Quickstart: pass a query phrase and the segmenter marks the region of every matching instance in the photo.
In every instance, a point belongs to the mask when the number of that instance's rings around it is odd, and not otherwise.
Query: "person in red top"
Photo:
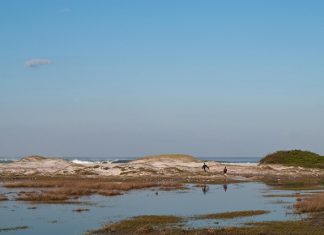
[[[227,176],[227,170],[226,165],[224,169],[223,168],[223,173],[226,178]]]

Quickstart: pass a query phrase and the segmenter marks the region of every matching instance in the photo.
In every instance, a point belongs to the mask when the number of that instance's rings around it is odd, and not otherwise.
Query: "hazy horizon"
[[[267,1],[249,0],[245,1],[179,0],[152,1],[144,0],[78,1],[74,0],[62,1],[13,1],[0,2],[0,156],[23,156],[36,154],[50,156],[140,156],[167,153],[179,153],[201,156],[244,157],[248,156],[259,157],[278,150],[300,149],[313,151],[324,156],[324,1],[279,0]]]

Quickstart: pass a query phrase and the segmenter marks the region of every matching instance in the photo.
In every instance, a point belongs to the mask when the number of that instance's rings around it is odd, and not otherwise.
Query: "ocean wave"
[[[221,162],[222,165],[229,165],[244,166],[256,166],[260,163],[256,163],[252,162],[254,163],[248,162],[231,162],[225,163],[227,162]]]
[[[10,163],[18,161],[18,159],[6,158],[0,158],[0,163]]]
[[[86,165],[96,164],[107,163],[111,163],[114,161],[109,160],[95,161],[85,160],[75,159],[70,161],[77,164]]]

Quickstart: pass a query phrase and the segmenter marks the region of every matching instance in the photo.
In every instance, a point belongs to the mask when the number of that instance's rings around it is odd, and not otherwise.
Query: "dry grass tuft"
[[[30,228],[27,226],[19,226],[15,227],[10,227],[4,228],[0,228],[0,232],[6,232],[13,231],[24,230]]]
[[[88,211],[90,211],[90,209],[86,208],[77,208],[72,211],[77,212],[79,212],[77,213]]]
[[[60,202],[68,200],[70,198],[66,195],[64,195],[51,192],[45,192],[47,193],[39,192],[23,192],[25,193],[21,193],[16,199],[17,200],[25,201],[40,202]]]
[[[40,202],[59,202],[77,198],[81,196],[86,196],[96,194],[107,196],[111,196],[120,195],[127,191],[147,188],[158,187],[165,190],[179,189],[184,187],[182,183],[171,183],[163,181],[155,181],[153,180],[148,183],[146,178],[136,181],[129,180],[117,181],[118,182],[105,179],[100,179],[81,177],[73,178],[75,177],[57,177],[55,178],[45,178],[25,179],[17,181],[4,183],[4,186],[10,188],[32,188],[43,189],[41,192],[40,190],[33,192],[22,192],[18,195],[17,200]]]
[[[305,197],[301,200],[296,202],[295,207],[296,211],[300,213],[317,212],[324,211],[324,193],[318,193],[313,196],[309,197]]]
[[[220,213],[203,215],[194,217],[197,219],[229,219],[241,217],[246,217],[260,215],[264,214],[269,213],[269,211],[261,210],[252,210],[248,211],[237,211]]]
[[[184,184],[179,183],[165,182],[167,183],[163,183],[159,185],[159,190],[165,191],[178,190],[182,190],[189,189],[183,185]]]
[[[29,180],[24,180],[12,182],[5,183],[4,186],[4,187],[9,188],[45,188],[56,187],[60,187],[64,186],[65,182],[64,180],[54,179],[48,179],[44,180],[42,179],[37,179],[33,180],[27,179]]]
[[[122,192],[121,192],[117,190],[101,190],[96,193],[103,196],[115,196],[122,195]]]
[[[265,175],[260,178],[265,184],[277,188],[281,190],[313,190],[320,189],[323,187],[324,183],[324,175],[314,177],[294,176],[292,176],[294,177],[281,175],[282,176],[270,175]]]
[[[0,194],[0,201],[4,201],[8,200],[7,196],[6,196],[2,194]]]
[[[112,224],[109,224],[98,230],[92,231],[88,234],[110,234],[116,232],[120,232],[117,234],[149,234],[156,229],[166,228],[166,226],[178,223],[182,221],[182,217],[170,216],[145,215],[147,216],[138,216]]]
[[[249,235],[253,234],[264,235],[302,235],[317,234],[319,235],[324,234],[324,228],[322,224],[315,225],[308,221],[297,221],[271,222],[249,223],[248,226],[238,227],[212,228],[205,228],[189,229],[179,226],[179,222],[183,221],[183,218],[170,216],[139,216],[115,223],[116,224],[109,224],[95,231],[91,231],[86,234],[120,234],[131,235],[135,234],[146,235],[167,235],[177,235],[181,234],[204,235],[208,234],[221,235]]]

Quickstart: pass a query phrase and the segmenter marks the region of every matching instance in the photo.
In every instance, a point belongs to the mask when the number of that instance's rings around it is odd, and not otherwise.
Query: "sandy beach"
[[[305,168],[273,164],[257,165],[223,164],[213,161],[206,162],[210,169],[205,173],[202,169],[203,162],[198,160],[193,160],[185,158],[173,158],[166,155],[161,157],[135,160],[125,163],[116,163],[106,162],[96,163],[78,164],[65,160],[59,158],[34,156],[26,157],[18,161],[6,164],[0,164],[0,175],[8,177],[15,176],[76,176],[80,175],[85,176],[121,176],[181,176],[201,176],[216,177],[223,176],[222,172],[225,165],[228,167],[228,178],[256,179],[268,176],[283,177],[324,177],[324,171],[320,169]]]

